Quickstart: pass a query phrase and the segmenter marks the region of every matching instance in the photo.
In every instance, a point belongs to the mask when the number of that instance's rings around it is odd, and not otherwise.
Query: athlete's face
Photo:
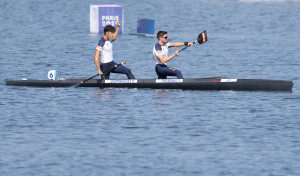
[[[109,39],[113,39],[115,33],[110,31],[106,32],[106,34],[107,35]]]
[[[161,37],[163,43],[167,43],[168,39],[168,35],[166,33],[165,35]]]

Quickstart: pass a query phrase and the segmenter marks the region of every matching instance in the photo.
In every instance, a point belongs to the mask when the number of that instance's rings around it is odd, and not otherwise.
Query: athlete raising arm
[[[99,75],[102,75],[100,79],[109,79],[110,73],[117,73],[126,74],[129,80],[130,79],[135,79],[135,78],[131,72],[131,70],[127,68],[122,65],[118,64],[113,61],[113,47],[112,42],[116,40],[119,30],[120,29],[121,21],[117,21],[117,28],[116,30],[114,26],[108,25],[104,28],[104,33],[103,37],[99,40],[94,56],[94,61],[98,71]],[[100,62],[100,57],[101,59],[101,65]]]

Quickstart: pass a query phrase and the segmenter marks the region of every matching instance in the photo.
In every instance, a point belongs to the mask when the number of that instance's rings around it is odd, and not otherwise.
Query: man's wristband
[[[187,46],[188,46],[188,42],[184,42],[184,45]]]

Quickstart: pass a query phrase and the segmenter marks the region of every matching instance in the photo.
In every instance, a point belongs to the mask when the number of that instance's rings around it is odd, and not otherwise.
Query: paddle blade
[[[204,31],[198,35],[198,43],[201,44],[206,42],[207,40],[207,34],[206,30]]]

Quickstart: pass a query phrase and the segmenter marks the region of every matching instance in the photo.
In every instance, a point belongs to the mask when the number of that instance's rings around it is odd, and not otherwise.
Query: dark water
[[[300,1],[291,1],[246,2],[235,0],[225,2],[220,0],[206,1],[187,0],[179,1],[93,1],[16,0],[0,0],[0,73],[1,77],[0,92],[0,175],[200,175],[299,175],[300,149],[300,70],[300,12]],[[114,45],[115,62],[125,61],[137,78],[155,78],[152,48],[156,39],[129,35],[127,33],[136,32],[136,23],[138,18],[147,18],[156,19],[155,31],[168,30],[170,42],[194,41],[199,33],[206,29],[208,34],[208,42],[188,49],[172,60],[169,65],[181,70],[184,77],[199,77],[222,76],[238,78],[259,78],[293,80],[295,84],[292,92],[251,92],[159,90],[145,89],[51,88],[11,87],[5,86],[5,79],[20,79],[27,75],[31,79],[47,79],[47,72],[52,69],[57,70],[58,77],[68,78],[75,77],[88,78],[96,73],[93,56],[99,36],[89,34],[89,8],[90,4],[120,4],[125,8],[124,34],[119,36]],[[115,78],[125,78],[125,75],[111,75]]]

